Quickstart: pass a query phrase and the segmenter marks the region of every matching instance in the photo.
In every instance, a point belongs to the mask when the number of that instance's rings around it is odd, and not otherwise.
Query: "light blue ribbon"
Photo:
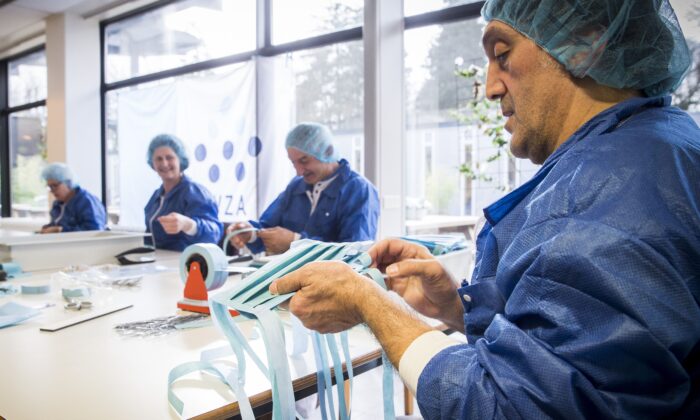
[[[273,409],[272,417],[276,420],[285,420],[296,417],[302,418],[294,409],[295,400],[288,359],[284,353],[286,347],[283,326],[274,309],[295,294],[273,295],[269,292],[269,286],[273,281],[290,273],[313,261],[338,260],[346,262],[356,271],[373,279],[386,289],[383,276],[378,270],[368,268],[372,259],[358,248],[367,246],[358,244],[333,244],[304,240],[272,262],[267,264],[233,287],[210,297],[210,311],[215,323],[227,339],[237,362],[235,372],[214,374],[234,389],[244,419],[252,419],[252,412],[244,414],[243,405],[250,405],[243,389],[246,369],[245,352],[271,382]],[[312,340],[317,368],[317,383],[323,419],[327,419],[329,411],[332,420],[336,420],[330,366],[332,361],[338,391],[339,417],[344,420],[349,418],[350,414],[346,408],[342,364],[335,336],[313,333]],[[266,349],[267,364],[253,351],[228,309],[238,311],[242,318],[257,320]],[[218,368],[211,362],[193,362],[198,364],[188,363],[174,368],[169,377],[169,398],[174,408],[181,414],[182,404],[172,391],[172,383],[178,378],[199,368],[205,371]],[[390,363],[385,363],[384,387],[386,418],[393,418],[393,382],[387,383],[387,375],[394,381]],[[353,374],[346,331],[340,334],[342,353],[352,388]],[[232,375],[236,376],[235,380],[228,377]]]
[[[434,256],[442,255],[447,253],[466,248],[469,244],[463,234],[426,234],[424,235],[414,235],[402,236],[401,239],[425,246]]]

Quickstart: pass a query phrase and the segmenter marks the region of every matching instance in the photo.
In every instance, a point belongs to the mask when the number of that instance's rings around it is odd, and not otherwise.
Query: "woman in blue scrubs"
[[[62,163],[54,163],[49,165],[43,170],[41,175],[47,186],[55,198],[50,214],[51,222],[43,226],[39,233],[52,233],[78,231],[106,230],[106,211],[101,201],[95,196],[79,186],[73,173],[68,166]]]
[[[152,139],[148,149],[147,159],[149,166],[155,170],[162,180],[162,186],[155,191],[145,207],[145,217],[147,232],[151,232],[151,238],[147,238],[146,243],[162,249],[181,251],[191,244],[204,242],[217,243],[221,237],[223,228],[222,224],[218,219],[218,207],[208,190],[201,185],[194,182],[183,173],[190,164],[183,143],[176,136],[161,134]]]

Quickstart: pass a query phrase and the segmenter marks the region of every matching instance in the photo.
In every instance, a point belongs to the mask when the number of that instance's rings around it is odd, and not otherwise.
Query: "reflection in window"
[[[285,61],[285,66],[295,80],[294,103],[292,107],[295,119],[290,126],[303,121],[310,121],[326,124],[334,134],[336,146],[341,157],[347,159],[356,171],[362,173],[363,167],[355,167],[353,156],[358,153],[363,155],[364,129],[363,46],[361,41],[352,41],[315,49],[299,51],[277,59]]]
[[[41,172],[46,164],[46,107],[42,106],[19,112],[9,114],[10,170],[13,216],[46,216],[48,212],[47,192],[45,184],[41,178]]]
[[[337,31],[361,26],[363,21],[363,0],[272,0],[272,44],[280,44],[290,42],[314,36]]]
[[[108,83],[234,54],[254,50],[256,31],[256,0],[223,1],[219,0],[188,0],[175,3],[144,14],[110,24],[105,28],[105,75]]]
[[[17,106],[46,99],[47,93],[47,76],[46,55],[44,50],[42,50],[19,58],[8,63],[9,87],[8,103],[10,107]]]

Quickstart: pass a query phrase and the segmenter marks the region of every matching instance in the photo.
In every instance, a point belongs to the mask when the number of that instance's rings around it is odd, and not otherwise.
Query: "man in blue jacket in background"
[[[244,222],[231,225],[227,232],[253,227],[261,229],[254,232],[244,232],[232,237],[230,243],[239,249],[246,246],[254,253],[265,251],[271,255],[287,251],[294,240],[306,238],[329,242],[355,242],[375,239],[379,209],[379,202],[377,190],[369,181],[351,169],[345,159],[339,160],[330,130],[324,125],[313,123],[301,123],[288,133],[285,143],[289,157],[297,174],[283,191],[263,213],[259,221]]]
[[[369,250],[375,264],[387,273],[387,286],[420,312],[465,333],[468,343],[455,341],[416,319],[377,285],[339,262],[313,263],[278,280],[270,286],[271,293],[294,293],[289,308],[307,327],[333,333],[363,322],[372,330],[407,385],[415,392],[424,418],[700,418],[700,129],[687,114],[670,105],[669,94],[679,85],[690,64],[688,48],[668,0],[487,0],[481,12],[487,23],[482,40],[489,63],[485,93],[501,104],[514,155],[543,165],[532,179],[484,210],[487,223],[477,237],[476,265],[470,283],[456,284],[425,248],[394,239],[382,241]]]

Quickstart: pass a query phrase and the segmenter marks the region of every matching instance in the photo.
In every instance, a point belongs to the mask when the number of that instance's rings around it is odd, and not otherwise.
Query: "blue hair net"
[[[45,167],[42,171],[41,176],[44,181],[53,180],[64,184],[70,188],[75,188],[79,186],[79,185],[75,176],[71,169],[64,163],[52,163]]]
[[[557,60],[574,76],[580,78],[588,76],[600,84],[617,88],[628,88],[640,90],[647,96],[655,96],[670,93],[678,87],[690,67],[690,53],[674,12],[667,0],[487,0],[482,9],[482,15],[486,21],[498,20],[512,27],[535,42]]]
[[[300,123],[288,133],[285,144],[287,148],[293,147],[305,153],[314,157],[320,161],[326,163],[338,161],[338,157],[333,142],[333,137],[330,131],[326,126],[315,123]]]
[[[173,135],[165,134],[160,134],[152,139],[149,145],[147,155],[147,161],[149,166],[153,168],[153,155],[156,149],[165,146],[170,147],[178,157],[180,165],[180,171],[183,172],[189,167],[189,161],[185,147],[181,140]]]

